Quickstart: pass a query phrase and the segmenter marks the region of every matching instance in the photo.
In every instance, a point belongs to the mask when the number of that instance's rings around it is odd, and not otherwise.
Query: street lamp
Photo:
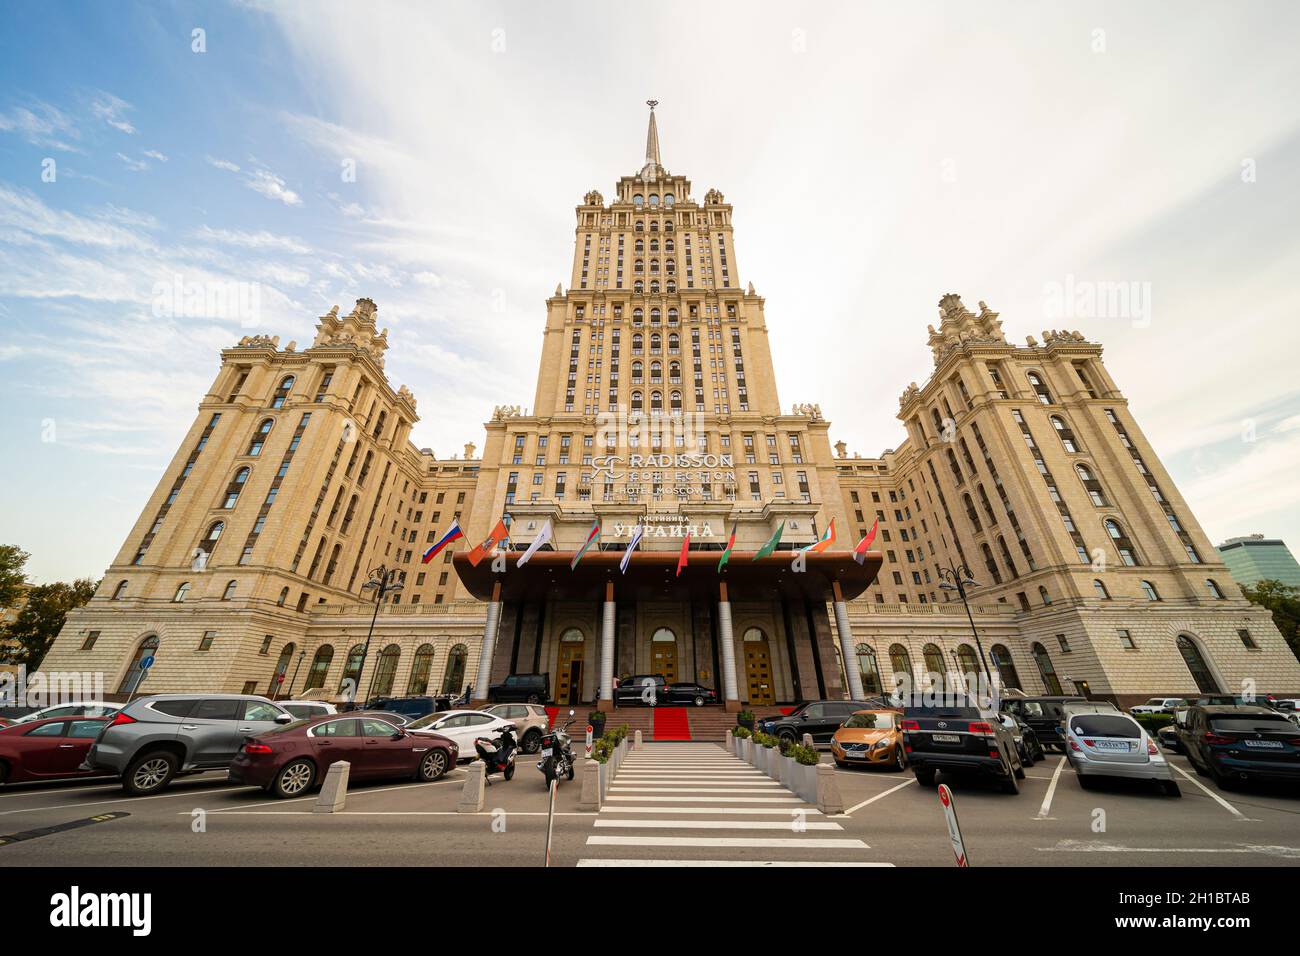
[[[370,578],[362,585],[362,590],[375,590],[375,608],[365,642],[361,661],[357,676],[358,684],[366,665],[370,645],[379,609],[386,595],[403,590],[403,584],[397,580],[399,572],[396,568],[388,569],[384,564],[369,572]],[[370,693],[373,689],[374,673],[365,699],[369,701]]]
[[[299,651],[299,653],[293,676],[290,682],[290,686],[288,690],[288,694],[291,698],[292,692],[292,688],[295,683],[302,663],[305,656],[305,649]]]
[[[939,587],[944,590],[957,592],[965,608],[986,678],[991,687],[993,683],[981,641],[974,623],[973,617],[967,597],[967,589],[979,586],[972,576],[969,568],[964,563],[953,566],[945,567],[941,565],[939,569],[941,580]]]

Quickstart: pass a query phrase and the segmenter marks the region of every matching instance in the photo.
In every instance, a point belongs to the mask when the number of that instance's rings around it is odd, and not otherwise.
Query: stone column
[[[857,667],[855,645],[847,612],[847,607],[838,581],[832,581],[835,617],[845,671],[848,682],[850,700],[864,700],[864,695],[860,671]]]
[[[736,676],[735,652],[731,611],[726,582],[720,583],[718,620],[724,706],[727,711],[738,711],[740,707]]]
[[[602,609],[601,647],[600,660],[600,678],[598,700],[598,709],[609,710],[613,708],[613,683],[615,663],[615,632],[616,610],[613,582],[606,582],[605,597]]]
[[[481,702],[487,699],[491,675],[491,667],[501,615],[501,585],[498,579],[493,586],[492,598],[488,606],[481,650],[472,698],[476,702]]]

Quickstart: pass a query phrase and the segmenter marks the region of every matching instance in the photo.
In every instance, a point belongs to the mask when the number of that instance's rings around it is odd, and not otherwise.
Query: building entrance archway
[[[766,636],[759,628],[748,628],[744,634],[742,643],[744,657],[749,705],[768,706],[775,704],[775,689],[773,680],[769,644]]]
[[[568,629],[561,637],[559,644],[555,697],[556,703],[562,705],[570,705],[581,703],[585,649],[585,640],[583,635],[578,629]]]
[[[677,647],[676,634],[669,628],[659,628],[653,634],[651,640],[651,659],[650,674],[661,674],[667,683],[674,683],[678,682],[677,669]]]

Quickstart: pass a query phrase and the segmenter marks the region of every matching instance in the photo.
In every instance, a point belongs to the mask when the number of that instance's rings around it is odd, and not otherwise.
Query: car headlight
[[[889,745],[889,741],[885,739],[881,739],[874,744],[874,749],[886,749]]]

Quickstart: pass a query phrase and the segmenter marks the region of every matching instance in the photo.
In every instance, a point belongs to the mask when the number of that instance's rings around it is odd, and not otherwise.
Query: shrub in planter
[[[755,732],[753,736],[755,743],[762,747],[770,749],[779,746],[779,740],[774,736],[759,732]]]
[[[602,711],[596,710],[589,713],[587,719],[592,728],[594,738],[599,738],[603,736],[606,719],[606,714]]]
[[[1165,713],[1142,714],[1130,715],[1146,730],[1149,735],[1154,737],[1160,729],[1175,724],[1174,715]]]
[[[751,729],[739,724],[736,729],[733,730],[733,737],[741,739],[747,739],[753,736]]]
[[[625,723],[620,725],[615,730],[617,737],[620,742],[628,737],[630,733],[629,725]]]
[[[786,755],[794,759],[797,763],[807,766],[814,766],[820,762],[820,755],[816,749],[796,744],[789,747],[786,751]]]
[[[616,745],[610,736],[606,735],[595,741],[593,745],[592,756],[595,761],[601,764],[607,763],[612,755]]]
[[[738,711],[737,718],[737,725],[752,731],[754,726],[754,714],[750,711]]]

